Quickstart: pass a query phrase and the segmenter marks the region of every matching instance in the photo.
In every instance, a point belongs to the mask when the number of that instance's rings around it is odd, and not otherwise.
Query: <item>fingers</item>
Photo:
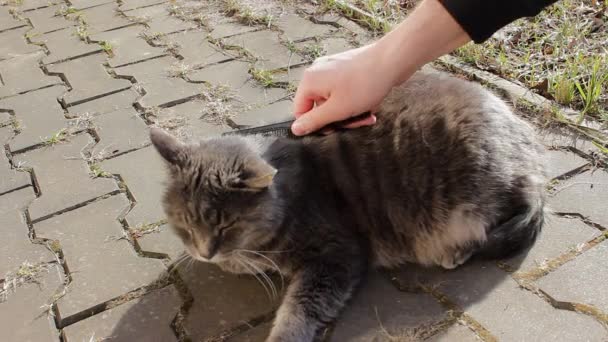
[[[361,119],[342,126],[342,127],[350,129],[366,126],[369,126],[375,124],[377,120],[377,118],[375,115],[371,114],[366,116]]]
[[[343,113],[340,109],[339,102],[330,100],[322,104],[311,109],[306,115],[302,115],[293,123],[291,128],[294,135],[299,136],[308,134],[317,130],[328,124],[339,120],[343,117],[349,117],[348,113]]]

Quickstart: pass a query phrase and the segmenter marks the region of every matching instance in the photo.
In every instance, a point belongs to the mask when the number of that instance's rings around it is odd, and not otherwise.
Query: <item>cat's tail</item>
[[[487,232],[487,240],[475,254],[483,258],[488,258],[497,259],[510,257],[534,244],[545,222],[547,211],[545,197],[541,189],[541,193],[536,193],[527,198],[527,203],[518,210],[516,215],[513,216]]]

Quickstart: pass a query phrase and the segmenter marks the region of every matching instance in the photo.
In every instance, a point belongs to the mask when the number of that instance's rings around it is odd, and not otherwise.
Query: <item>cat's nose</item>
[[[205,251],[199,251],[199,255],[204,258],[208,260],[212,259],[215,254],[216,254],[215,250],[207,250]]]

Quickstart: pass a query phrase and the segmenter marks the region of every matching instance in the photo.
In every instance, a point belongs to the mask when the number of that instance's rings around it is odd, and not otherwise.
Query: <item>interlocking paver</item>
[[[122,155],[112,159],[105,161],[101,164],[102,169],[113,174],[119,174],[127,185],[136,202],[134,208],[126,215],[126,219],[130,227],[136,227],[146,224],[158,222],[164,218],[164,213],[162,209],[160,200],[163,190],[163,182],[166,176],[166,168],[158,154],[153,147],[147,147],[142,149]]]
[[[207,37],[208,32],[204,31],[189,31],[181,33],[176,33],[165,38],[170,42],[171,45],[177,44],[177,50],[178,54],[184,57],[183,63],[190,66],[199,66],[228,60],[232,58],[231,56],[222,53],[221,49],[208,42]]]
[[[551,179],[563,175],[580,167],[589,163],[586,160],[573,153],[559,150],[555,150],[553,151],[547,151],[547,163],[548,177]]]
[[[164,3],[167,0],[122,0],[120,6],[120,10],[125,11],[136,9],[141,7],[145,7]]]
[[[123,229],[118,220],[119,216],[127,210],[131,202],[123,195],[115,195],[33,225],[38,237],[58,240],[71,273],[72,279],[68,292],[57,303],[62,320],[98,304],[103,303],[140,287],[154,282],[165,269],[161,261],[156,259],[142,258],[137,255],[127,240],[117,238],[123,235]]]
[[[23,21],[19,20],[17,20],[9,13],[9,9],[6,7],[0,7],[0,32],[20,27],[27,26],[27,23]]]
[[[29,27],[24,27],[3,32],[0,33],[0,61],[20,56],[42,50],[40,46],[28,44],[25,38],[25,34],[29,29]]]
[[[243,323],[251,319],[267,314],[273,310],[278,302],[272,303],[262,287],[253,276],[239,276],[221,271],[216,265],[197,262],[190,267],[179,267],[181,277],[194,297],[194,301],[186,319],[185,325],[193,340],[204,340]],[[280,289],[280,283],[275,285]]]
[[[78,13],[86,24],[88,33],[92,34],[123,27],[135,24],[117,13],[118,6],[116,2],[112,1],[112,2],[82,10]]]
[[[38,9],[59,4],[63,4],[64,2],[60,0],[24,0],[19,6],[18,4],[18,9],[21,11],[29,11],[34,9]]]
[[[269,70],[295,65],[302,63],[303,59],[297,55],[289,51],[287,47],[281,44],[279,37],[279,33],[267,30],[263,30],[244,34],[224,39],[225,44],[236,46],[245,49],[253,54],[257,60],[255,64],[257,68]]]
[[[75,21],[66,19],[64,16],[59,13],[65,7],[61,6],[51,6],[43,8],[34,11],[24,12],[23,16],[29,20],[33,28],[27,34],[32,37],[77,25]]]
[[[32,42],[43,44],[49,49],[49,55],[43,58],[42,61],[45,64],[51,64],[60,62],[85,56],[102,51],[102,48],[96,44],[87,44],[78,37],[76,28],[74,27],[67,28],[40,36],[31,37]]]
[[[555,186],[556,190],[552,194],[549,199],[549,204],[554,211],[568,213],[579,213],[597,223],[608,226],[608,214],[605,203],[608,203],[608,173],[602,170],[597,170],[594,172],[588,171],[573,177]]]
[[[206,120],[203,116],[203,112],[206,106],[210,106],[207,102],[200,100],[194,100],[177,105],[169,108],[165,108],[158,113],[158,119],[160,126],[164,126],[163,122],[174,122],[178,123],[178,131],[182,137],[187,138],[198,139],[218,135],[231,129],[226,125],[220,125],[214,124]]]
[[[67,90],[64,86],[54,86],[53,87],[37,90],[21,95],[0,100],[0,107],[13,110],[15,114],[15,118],[19,124],[20,132],[9,144],[11,151],[16,152],[42,143],[50,137],[65,128],[67,124],[64,114],[64,111],[57,99],[63,95]]]
[[[480,340],[474,332],[468,328],[458,324],[456,324],[441,332],[428,339],[427,342],[479,342]]]
[[[134,19],[144,20],[146,24],[148,32],[154,34],[168,34],[194,28],[197,26],[194,23],[186,22],[171,16],[168,10],[168,7],[163,4],[141,8],[123,12],[125,15]]]
[[[0,302],[0,319],[3,329],[0,329],[0,340],[4,341],[51,342],[59,342],[59,335],[54,326],[52,317],[45,312],[43,307],[49,304],[50,300],[62,283],[59,267],[55,266],[51,266],[47,273],[43,273],[39,283],[28,283],[18,288],[15,293],[11,294],[5,302]]]
[[[138,26],[131,26],[120,29],[91,35],[89,38],[92,42],[107,42],[112,48],[112,56],[108,60],[108,64],[112,67],[116,67],[156,57],[167,54],[163,48],[155,47],[148,44],[140,35],[142,31],[142,27]]]
[[[283,38],[284,38],[290,41],[298,41],[310,38],[318,37],[326,35],[336,30],[336,28],[328,25],[321,25],[312,23],[311,21],[303,18],[295,14],[288,14],[280,17],[275,22],[279,29],[283,31]]]
[[[544,261],[556,258],[583,243],[591,240],[601,234],[598,230],[587,225],[578,219],[552,216],[547,219],[547,223],[543,229],[535,245],[526,253],[522,253],[504,262],[514,268],[516,268],[520,271],[527,271],[533,268],[541,266]]]
[[[29,173],[18,171],[12,168],[5,153],[0,153],[0,195],[8,192],[28,186],[31,183]],[[2,145],[13,135],[11,127],[0,128],[0,145]]]
[[[43,51],[14,58],[0,62],[0,74],[2,77],[3,86],[0,87],[0,98],[6,97],[55,84],[61,84],[62,82],[60,78],[56,76],[51,76],[45,75],[39,65],[39,61],[44,55]]]
[[[49,71],[51,72],[64,74],[73,89],[63,97],[63,102],[68,106],[70,106],[127,89],[131,87],[131,83],[127,80],[113,78],[106,70],[103,65],[106,59],[104,54],[97,54],[80,58],[48,67]]]
[[[257,342],[264,341],[269,335],[272,326],[273,325],[269,322],[257,326],[253,328],[235,336],[227,339],[227,342]]]
[[[181,301],[176,289],[172,286],[168,286],[154,291],[144,296],[103,312],[97,315],[78,322],[69,326],[63,330],[68,341],[101,341],[106,339],[121,341],[149,341],[168,342],[177,340],[170,326],[181,305]]]
[[[84,147],[93,143],[92,138],[85,133],[69,138],[69,141],[29,152],[14,157],[16,163],[21,163],[25,167],[33,167],[42,195],[29,206],[30,218],[34,221],[42,219],[60,211],[73,207],[85,202],[118,190],[115,180],[102,178],[92,179],[87,165],[81,157],[81,151]]]
[[[134,90],[132,88],[106,96],[85,102],[78,105],[74,105],[68,108],[68,117],[87,117],[91,115],[103,114],[123,109],[132,108],[137,99],[140,95]]]
[[[171,72],[179,62],[171,57],[164,57],[115,69],[116,73],[121,76],[133,76],[141,86],[142,85],[146,93],[138,102],[144,107],[166,106],[172,104],[178,103],[182,101],[196,96],[200,94],[203,87],[202,85],[189,83],[181,78],[171,76]],[[171,89],[170,93],[166,89]]]
[[[392,334],[397,334],[404,329],[417,327],[423,324],[432,324],[446,318],[446,311],[430,295],[401,292],[385,277],[374,272],[366,281],[363,287],[355,296],[352,302],[345,310],[338,321],[332,333],[331,341],[367,341],[387,339],[386,332],[382,332],[382,327]]]
[[[238,125],[259,126],[293,119],[293,105],[291,101],[287,100],[279,101],[264,107],[257,108],[238,114],[234,120]]]
[[[288,82],[294,84],[292,85],[297,85],[300,81],[304,72],[310,65],[300,65],[302,66],[290,67],[280,71],[273,74],[273,80],[277,82]]]
[[[597,341],[608,338],[608,332],[595,320],[587,316],[570,311],[555,309],[548,303],[536,295],[521,288],[508,274],[489,263],[476,263],[472,262],[452,271],[440,271],[428,272],[423,276],[428,278],[423,281],[434,287],[476,320],[500,341],[527,341],[548,340],[571,341]],[[400,277],[414,278],[411,274],[406,273]]]
[[[73,8],[78,9],[84,9],[99,6],[110,3],[115,3],[115,1],[111,0],[70,0],[70,3]]]
[[[137,241],[143,252],[154,255],[167,255],[170,259],[175,260],[184,252],[184,247],[183,243],[171,229],[168,225],[163,225],[158,228],[158,231],[149,233],[137,238]]]
[[[3,243],[0,246],[0,276],[3,277],[7,272],[16,270],[25,262],[33,264],[46,263],[54,261],[55,257],[45,246],[32,243],[28,237],[29,229],[26,223],[23,215],[23,211],[26,207],[35,197],[32,186],[23,189],[14,191],[0,196],[0,227],[2,227],[2,239]]]
[[[91,152],[93,156],[100,156],[106,158],[142,147],[149,143],[149,132],[148,128],[137,112],[132,109],[119,110],[114,112],[99,116],[93,119],[93,126],[100,140]]]
[[[213,39],[227,38],[236,35],[245,33],[259,30],[259,28],[252,26],[248,26],[237,23],[227,22],[223,22],[225,23],[220,23],[213,26],[209,36]]]
[[[287,96],[287,90],[280,88],[269,88],[265,89],[256,82],[249,73],[250,65],[245,62],[237,60],[219,64],[211,65],[195,71],[188,74],[188,78],[192,81],[199,82],[207,82],[213,85],[227,86],[234,91],[237,99],[243,103],[250,105],[271,103]]]
[[[546,276],[540,279],[537,284],[542,290],[558,301],[586,304],[591,305],[601,310],[604,314],[608,313],[608,293],[605,287],[608,281],[608,262],[608,242],[604,241]]]

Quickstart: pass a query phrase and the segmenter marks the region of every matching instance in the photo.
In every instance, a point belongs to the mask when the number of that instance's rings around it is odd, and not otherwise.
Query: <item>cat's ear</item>
[[[154,146],[159,153],[169,164],[177,166],[183,166],[186,159],[185,145],[168,133],[161,129],[153,127],[150,131],[150,138]]]
[[[243,190],[258,191],[268,188],[272,185],[273,179],[277,172],[277,170],[265,161],[260,159],[253,162],[247,163],[238,178],[235,185]]]

